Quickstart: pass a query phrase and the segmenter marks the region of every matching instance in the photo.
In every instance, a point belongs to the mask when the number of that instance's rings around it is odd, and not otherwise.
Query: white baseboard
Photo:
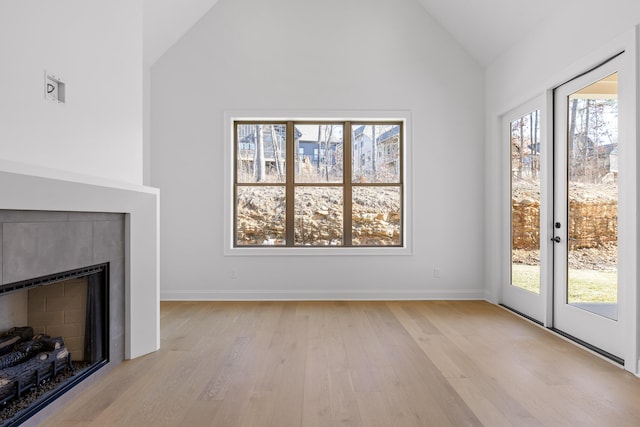
[[[396,290],[383,291],[349,290],[332,291],[322,290],[300,290],[296,291],[288,290],[272,290],[268,291],[258,290],[161,290],[160,300],[166,301],[272,301],[355,300],[484,300],[486,297],[484,288],[476,289],[454,290],[432,290],[418,291],[412,290],[408,291]]]

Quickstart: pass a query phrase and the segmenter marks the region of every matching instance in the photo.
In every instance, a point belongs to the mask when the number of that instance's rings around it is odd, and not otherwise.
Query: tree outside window
[[[281,122],[239,121],[234,123],[235,135],[234,204],[235,247],[267,246],[282,247],[403,246],[402,122],[305,122],[291,121]]]

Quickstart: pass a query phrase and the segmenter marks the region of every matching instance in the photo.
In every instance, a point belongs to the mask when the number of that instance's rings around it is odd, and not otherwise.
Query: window
[[[403,185],[403,122],[399,121],[234,121],[233,218],[234,232],[233,247],[403,247],[404,190]],[[378,159],[373,154],[381,151],[388,154]]]

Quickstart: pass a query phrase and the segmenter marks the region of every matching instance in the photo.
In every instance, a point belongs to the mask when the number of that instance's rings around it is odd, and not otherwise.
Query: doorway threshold
[[[542,322],[517,310],[503,304],[498,304],[502,307],[526,319],[540,326],[544,326]]]
[[[588,343],[565,332],[553,327],[545,327],[543,323],[521,312],[501,303],[500,302],[499,306],[533,323],[542,328],[558,335],[606,359],[614,363],[624,367],[624,359],[621,358]]]
[[[624,359],[623,359],[593,345],[588,343],[565,332],[561,330],[552,327],[548,329],[559,335],[576,343],[586,348],[591,351],[596,353],[624,367]]]

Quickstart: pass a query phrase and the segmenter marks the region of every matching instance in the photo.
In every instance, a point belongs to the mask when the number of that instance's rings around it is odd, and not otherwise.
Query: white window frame
[[[412,202],[413,198],[412,171],[412,152],[411,111],[344,111],[322,112],[295,112],[281,111],[277,112],[257,111],[228,111],[224,112],[223,137],[224,171],[224,219],[223,223],[224,247],[223,252],[225,256],[310,256],[325,255],[329,256],[372,255],[381,256],[398,255],[405,256],[412,255]],[[346,121],[398,121],[402,123],[404,135],[404,148],[403,153],[404,171],[403,182],[404,204],[402,212],[403,218],[403,227],[402,246],[357,247],[234,247],[234,228],[233,213],[234,209],[233,186],[234,156],[233,157],[234,137],[233,127],[235,121],[254,121]]]

